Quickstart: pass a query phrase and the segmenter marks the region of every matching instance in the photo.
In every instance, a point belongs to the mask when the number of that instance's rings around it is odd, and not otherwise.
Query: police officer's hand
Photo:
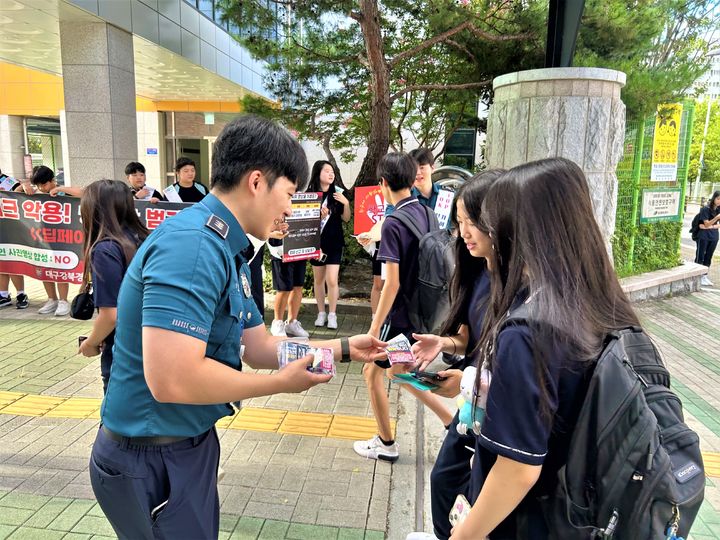
[[[369,334],[362,334],[353,336],[349,338],[350,352],[351,359],[357,361],[367,363],[386,359],[387,355],[385,349],[388,344]]]
[[[463,373],[461,370],[455,369],[449,369],[437,373],[437,375],[445,378],[445,380],[432,382],[438,387],[433,389],[432,392],[443,397],[450,398],[454,398],[460,394],[460,386]]]
[[[312,373],[306,369],[312,365],[314,359],[314,355],[309,355],[290,363],[276,374],[283,379],[283,392],[296,393],[304,391],[319,384],[327,383],[333,376]]]

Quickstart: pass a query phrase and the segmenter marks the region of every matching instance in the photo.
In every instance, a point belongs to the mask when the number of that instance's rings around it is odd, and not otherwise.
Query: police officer
[[[266,240],[276,221],[290,215],[292,194],[307,181],[307,158],[297,141],[280,125],[252,116],[241,117],[228,124],[214,143],[212,190],[206,198],[159,226],[138,251],[130,265],[119,294],[114,357],[110,381],[101,411],[102,422],[91,453],[90,476],[95,496],[119,538],[136,540],[156,538],[190,539],[217,538],[219,529],[219,502],[216,483],[220,448],[214,425],[219,418],[233,413],[227,402],[284,392],[301,392],[330,378],[306,371],[308,363],[299,361],[271,374],[241,372],[241,340],[246,349],[243,358],[253,369],[277,368],[277,339],[267,334],[252,296],[248,264],[253,252],[247,234]],[[381,342],[365,335],[321,344],[333,348],[337,360],[369,362],[382,357]]]

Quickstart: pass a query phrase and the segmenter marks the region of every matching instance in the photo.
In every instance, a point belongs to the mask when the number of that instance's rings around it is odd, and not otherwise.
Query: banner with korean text
[[[287,219],[288,227],[288,234],[283,241],[283,262],[290,262],[311,259],[318,259],[321,255],[320,239],[321,235],[321,209],[323,196],[321,192],[303,192],[294,194],[292,201],[292,214]]]
[[[84,266],[83,255],[84,237],[80,213],[80,198],[55,196],[40,194],[30,196],[20,193],[0,191],[0,273],[25,275],[43,281],[81,283]],[[142,223],[152,230],[169,217],[176,214],[190,204],[164,203],[153,204],[147,201],[135,201],[136,211]]]

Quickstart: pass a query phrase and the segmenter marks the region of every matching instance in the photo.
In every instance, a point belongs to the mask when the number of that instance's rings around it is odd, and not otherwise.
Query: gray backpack
[[[666,538],[671,531],[677,536],[687,537],[704,498],[705,477],[698,435],[684,423],[681,400],[670,390],[670,376],[655,345],[641,328],[629,328],[610,335],[595,366],[571,440],[567,463],[558,471],[558,483],[555,494],[541,500],[552,540],[614,539],[619,540],[654,540]],[[528,319],[525,305],[511,313],[504,324],[521,324]]]
[[[423,206],[427,214],[429,226],[427,231],[421,231],[411,216],[400,209],[391,214],[387,219],[394,218],[401,222],[419,240],[417,285],[412,292],[402,291],[408,310],[410,322],[414,331],[420,333],[436,332],[445,321],[449,312],[450,303],[449,296],[449,285],[454,270],[455,260],[451,232],[445,229],[441,229],[434,211],[427,207]]]

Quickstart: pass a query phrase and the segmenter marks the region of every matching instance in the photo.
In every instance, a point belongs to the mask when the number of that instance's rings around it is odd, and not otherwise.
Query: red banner
[[[385,205],[380,186],[355,187],[354,218],[354,234],[356,235],[369,232],[373,226],[381,220],[384,215]]]

